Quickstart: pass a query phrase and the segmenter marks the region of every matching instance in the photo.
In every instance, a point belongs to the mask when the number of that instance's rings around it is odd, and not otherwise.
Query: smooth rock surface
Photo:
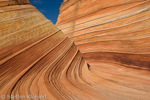
[[[19,2],[15,0],[15,4],[12,4],[12,1],[5,0],[0,2],[1,5],[0,10],[0,100],[53,100],[78,99],[80,98],[85,99],[90,97],[99,98],[95,94],[87,96],[87,94],[92,94],[93,89],[89,88],[82,77],[84,76],[82,73],[84,68],[88,70],[87,65],[80,52],[78,49],[70,39],[58,29],[58,28],[33,6],[30,4],[24,4],[24,1],[20,1],[23,3],[16,4]],[[83,86],[85,90],[81,90]],[[7,1],[6,5],[3,4]]]
[[[56,24],[69,38],[73,40],[81,52],[83,57],[89,65],[90,74],[88,76],[88,83],[92,85],[99,93],[99,95],[106,96],[99,99],[110,100],[150,100],[150,0],[90,0],[64,0],[64,2],[60,8],[60,13]]]
[[[60,13],[57,24],[60,29],[59,29],[32,5],[30,4],[28,0],[0,0],[0,100],[150,100],[150,49],[149,42],[150,31],[149,14],[150,4],[149,0],[118,0],[114,2],[114,0],[110,0],[107,2],[103,0],[65,0],[60,9]]]

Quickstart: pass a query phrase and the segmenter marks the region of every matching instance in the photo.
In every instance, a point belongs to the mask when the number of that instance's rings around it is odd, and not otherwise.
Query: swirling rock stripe
[[[97,76],[97,78],[93,78],[92,76],[88,76],[88,83],[95,81],[94,85],[98,91],[107,96],[107,100],[149,100],[150,98],[150,37],[150,0],[106,0],[108,1],[100,0],[69,0],[64,2],[60,8],[60,13],[56,25],[71,39],[72,39],[79,49],[83,57],[89,65],[89,69],[91,73]]]
[[[90,74],[86,61],[82,57],[80,52],[73,42],[64,34],[50,21],[45,18],[35,7],[30,4],[22,5],[13,4],[0,7],[0,96],[6,96],[6,99],[8,99],[7,96],[16,96],[18,95],[23,97],[26,96],[25,100],[29,100],[31,98],[27,98],[27,95],[40,96],[46,96],[45,100],[80,100],[84,99],[88,100],[95,99],[99,100],[100,97],[103,100],[106,96],[101,95],[89,81],[89,80],[86,76]],[[15,100],[20,100],[20,97],[16,97]],[[9,98],[9,100],[14,100],[14,98]],[[0,4],[4,4],[1,1]],[[40,100],[38,98],[34,100]],[[1,100],[4,98],[0,98]]]

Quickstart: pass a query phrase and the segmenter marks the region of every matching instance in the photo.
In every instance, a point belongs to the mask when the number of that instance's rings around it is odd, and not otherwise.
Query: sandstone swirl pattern
[[[65,35],[50,21],[45,18],[35,7],[30,4],[24,4],[23,0],[21,4],[16,1],[12,3],[12,1],[4,0],[6,1],[0,1],[1,6],[0,9],[0,100],[3,100],[5,94],[7,100],[8,100],[7,95],[11,95],[14,96],[18,95],[23,96],[31,95],[36,96],[43,96],[47,95],[47,100],[58,100],[78,98],[76,95],[83,92],[88,90],[89,87],[86,87],[84,80],[82,78],[82,70],[88,68],[86,62],[82,57],[79,51],[72,41]],[[87,90],[81,90],[83,86]],[[20,100],[20,97],[16,97],[16,100]],[[77,88],[73,92],[72,88]],[[29,100],[26,96],[25,100]],[[82,86],[79,89],[78,86]],[[12,97],[11,100],[15,100]],[[39,99],[33,99],[35,100],[40,100]]]
[[[56,24],[69,38],[73,40],[81,52],[83,57],[90,66],[89,70],[93,74],[88,76],[89,80],[88,82],[94,86],[100,94],[106,95],[108,100],[150,100],[150,39],[150,0],[64,0],[64,2],[60,8],[60,13]]]
[[[102,0],[70,0],[65,1],[60,9],[60,13],[57,24],[65,34],[62,33],[52,22],[48,20],[27,0],[0,0],[0,96],[0,100],[14,100],[14,98],[8,99],[7,95],[17,96],[15,95],[26,96],[24,99],[16,98],[15,100],[150,100],[150,74],[149,70],[150,66],[149,43],[149,30],[150,26],[149,15],[150,15],[149,10],[150,5],[149,1],[119,0],[115,2],[113,0],[109,2],[105,2]],[[28,98],[27,95],[40,96],[47,96],[43,99],[38,98],[36,99]],[[71,39],[67,38],[66,33]],[[78,51],[78,47],[82,52]],[[2,98],[6,95],[6,99]],[[100,4],[104,4],[101,7]]]

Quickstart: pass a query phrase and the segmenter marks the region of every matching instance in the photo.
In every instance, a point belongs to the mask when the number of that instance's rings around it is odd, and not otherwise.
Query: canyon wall
[[[83,57],[90,66],[90,71],[98,78],[93,78],[88,82],[94,85],[98,91],[107,96],[107,100],[149,100],[150,98],[150,37],[150,0],[89,0],[64,0],[63,4],[61,5],[60,10],[59,16],[56,24],[58,28],[62,30],[62,32],[66,34],[70,39],[72,39],[79,49]],[[91,83],[92,79],[94,79],[97,81],[95,83]]]
[[[149,100],[150,98],[150,45],[149,47],[150,39],[150,27],[149,14],[150,4],[149,0],[108,0],[107,2],[103,0],[65,0],[60,9],[60,12],[57,24],[58,28],[32,5],[28,0],[0,0],[0,100]]]
[[[92,89],[85,84],[83,77],[88,71],[88,67],[85,61],[82,57],[80,52],[71,40],[64,34],[50,21],[32,5],[28,3],[28,4],[21,3],[21,5],[15,1],[12,4],[12,1],[4,0],[6,1],[0,1],[0,5],[2,5],[0,8],[0,100],[54,100],[75,99],[79,98],[75,95],[79,95],[81,99],[82,98],[87,98],[91,96],[99,98],[94,94],[87,96],[87,94],[90,94]],[[86,90],[81,90],[83,86]],[[83,96],[79,94],[83,92]]]

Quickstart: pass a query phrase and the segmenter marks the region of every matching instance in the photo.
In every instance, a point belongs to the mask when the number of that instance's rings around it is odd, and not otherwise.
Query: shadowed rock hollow
[[[150,30],[150,0],[109,0],[104,2],[104,0],[64,0],[64,2],[60,8],[60,12],[56,26],[41,13],[27,0],[1,0],[0,3],[0,96],[0,100],[42,100],[150,100]],[[8,97],[12,94],[12,98]]]

